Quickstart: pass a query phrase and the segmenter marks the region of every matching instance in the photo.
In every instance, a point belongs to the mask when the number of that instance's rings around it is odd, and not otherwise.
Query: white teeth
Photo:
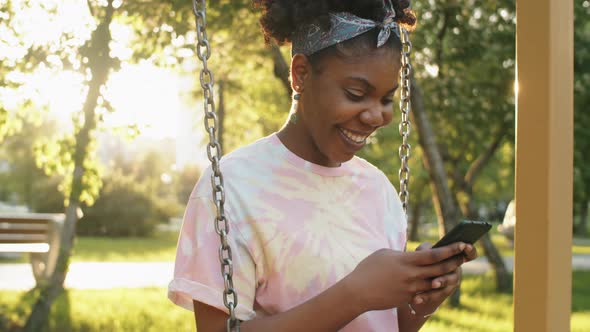
[[[345,129],[341,128],[340,129],[344,135],[356,143],[363,143],[367,137],[368,136],[363,136],[355,134]]]

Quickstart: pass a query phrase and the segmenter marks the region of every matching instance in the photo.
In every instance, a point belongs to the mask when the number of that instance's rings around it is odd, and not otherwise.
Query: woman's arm
[[[434,298],[440,298],[436,295],[444,288],[433,290],[432,284],[437,280],[442,280],[446,287],[450,275],[454,273],[464,260],[459,254],[466,248],[464,243],[456,243],[440,248],[410,252],[398,252],[388,249],[381,249],[361,261],[354,271],[331,287],[308,301],[285,312],[270,316],[243,322],[240,329],[244,332],[289,331],[338,331],[362,313],[372,310],[384,310],[405,305],[418,294],[426,301],[430,301],[429,293]],[[199,332],[225,332],[225,321],[228,316],[217,309],[195,302],[195,313]],[[425,303],[437,303],[434,301]]]
[[[355,299],[347,277],[340,281],[317,296],[304,303],[285,312],[270,316],[242,322],[240,327],[242,332],[258,331],[256,332],[275,331],[289,332],[294,331],[338,331],[358,316],[364,311]],[[226,322],[228,315],[220,310],[194,300],[195,316],[197,323],[198,332],[221,332],[226,331]]]

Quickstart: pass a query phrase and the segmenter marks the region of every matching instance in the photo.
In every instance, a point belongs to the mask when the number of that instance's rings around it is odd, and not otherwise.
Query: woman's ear
[[[291,69],[290,73],[291,77],[291,87],[295,92],[300,93],[303,91],[305,85],[305,81],[308,77],[311,70],[311,66],[308,59],[305,55],[301,54],[297,54],[292,58],[291,65]]]

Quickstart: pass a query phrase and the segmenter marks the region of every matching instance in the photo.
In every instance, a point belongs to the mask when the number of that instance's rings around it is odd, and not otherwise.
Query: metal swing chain
[[[226,332],[240,331],[240,322],[236,317],[236,308],[238,304],[238,296],[233,284],[233,270],[232,251],[228,241],[229,225],[224,212],[225,195],[223,177],[220,167],[220,160],[222,155],[221,146],[216,136],[218,120],[215,110],[214,87],[214,80],[212,72],[208,69],[207,62],[211,55],[211,50],[206,31],[206,0],[192,0],[193,10],[195,17],[198,41],[196,47],[196,52],[203,66],[199,76],[204,98],[204,125],[209,137],[209,142],[207,146],[207,155],[212,167],[211,182],[213,199],[216,208],[215,229],[220,238],[219,257],[221,272],[224,282],[223,302],[229,313],[226,325]]]
[[[409,136],[411,132],[410,112],[411,110],[411,75],[412,67],[410,63],[410,55],[412,50],[412,46],[407,29],[401,27],[401,43],[402,41],[400,80],[401,82],[400,100],[401,120],[399,127],[399,132],[402,137],[402,142],[398,151],[401,162],[399,173],[400,183],[400,190],[399,195],[403,209],[407,217],[407,213],[409,202],[409,189],[410,169],[408,165],[411,151],[411,147],[409,143]]]

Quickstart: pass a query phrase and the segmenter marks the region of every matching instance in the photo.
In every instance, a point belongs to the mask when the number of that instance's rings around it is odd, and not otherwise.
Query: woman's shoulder
[[[351,168],[358,174],[363,174],[368,177],[375,180],[380,181],[385,181],[389,182],[388,178],[384,172],[376,166],[371,163],[367,160],[359,156],[355,156],[349,162]]]
[[[273,141],[270,136],[259,139],[251,143],[238,148],[226,155],[223,155],[220,161],[220,169],[224,181],[228,180],[241,182],[245,181],[248,182],[251,178],[259,176],[263,170],[268,169],[274,158]],[[203,192],[210,196],[211,177],[213,172],[211,163],[209,163],[203,170],[200,178],[196,186],[196,192]]]
[[[271,162],[275,156],[276,152],[274,146],[274,140],[272,135],[255,140],[256,141],[240,147],[222,157],[221,162],[222,170],[226,170],[231,171],[236,169],[242,171],[246,168],[259,166]]]

